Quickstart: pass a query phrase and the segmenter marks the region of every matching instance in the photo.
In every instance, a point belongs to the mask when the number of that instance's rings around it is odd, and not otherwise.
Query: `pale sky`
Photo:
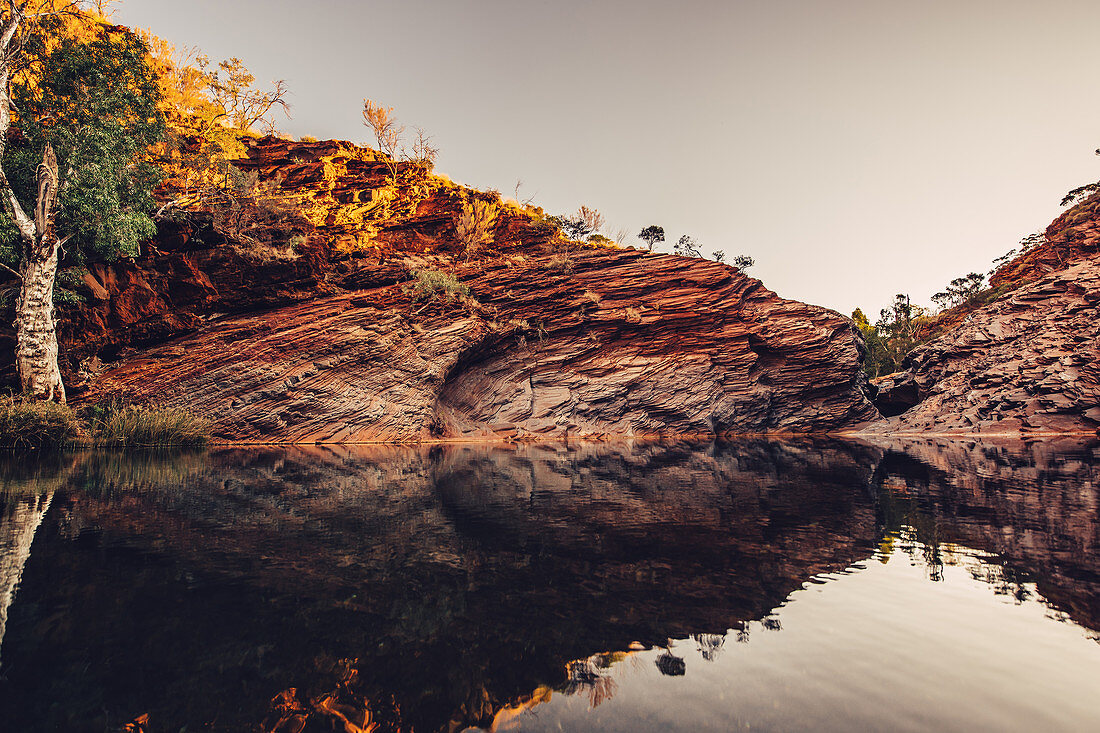
[[[516,182],[550,213],[569,213],[586,203],[632,236],[649,223],[663,225],[670,243],[686,232],[701,242],[703,250],[750,254],[758,264],[749,272],[781,295],[849,312],[859,305],[872,316],[900,291],[923,303],[953,277],[990,266],[990,261],[1054,219],[1065,191],[1100,178],[1100,89],[1100,3],[1095,0],[755,0],[746,2],[622,0],[373,0],[187,0],[124,0],[115,21],[151,30],[179,46],[196,46],[215,60],[238,55],[262,82],[284,78],[292,91],[293,118],[280,125],[287,134],[370,141],[359,114],[364,96],[394,108],[402,124],[424,127],[441,151],[436,169],[457,181],[511,195]]]

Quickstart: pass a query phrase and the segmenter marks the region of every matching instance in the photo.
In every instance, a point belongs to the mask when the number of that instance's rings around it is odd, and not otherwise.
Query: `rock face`
[[[868,433],[887,434],[931,432],[950,433],[1093,432],[1100,422],[1100,255],[1085,255],[1078,263],[1035,281],[970,314],[956,329],[910,353],[907,359],[910,369],[880,385],[881,410],[888,414],[909,399],[919,403],[899,414],[865,428]]]
[[[718,262],[563,241],[539,210],[501,202],[498,195],[472,191],[439,177],[400,173],[396,186],[376,153],[344,143],[296,143],[269,139],[252,142],[250,157],[239,165],[295,203],[291,213],[258,206],[245,225],[193,213],[165,226],[138,261],[93,265],[85,278],[87,305],[61,312],[67,382],[78,403],[120,391],[137,401],[186,407],[214,419],[216,438],[245,441],[340,442],[473,438],[833,431],[876,418],[860,368],[862,341],[848,319],[826,309],[781,299],[752,278]],[[492,204],[498,213],[487,241],[469,247],[456,235],[456,222],[472,200]],[[417,298],[410,286],[422,272],[448,273],[470,289],[469,296]]]
[[[250,441],[341,442],[578,435],[792,431],[824,431],[866,420],[876,414],[860,392],[858,342],[845,318],[823,309],[778,298],[758,282],[715,262],[627,251],[576,252],[570,273],[550,272],[539,262],[499,264],[461,275],[478,303],[412,302],[399,285],[368,288],[272,310],[213,320],[194,334],[126,358],[99,377],[99,390],[122,390],[141,399],[190,407],[215,418],[219,437]]]

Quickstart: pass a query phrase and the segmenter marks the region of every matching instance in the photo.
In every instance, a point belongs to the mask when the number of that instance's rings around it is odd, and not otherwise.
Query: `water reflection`
[[[153,730],[461,730],[469,726],[586,729],[729,728],[733,709],[751,710],[754,698],[794,712],[776,719],[762,711],[743,720],[783,728],[823,728],[820,701],[837,698],[836,729],[850,728],[876,711],[874,697],[859,687],[886,639],[900,653],[922,643],[922,614],[964,614],[935,633],[982,648],[997,661],[1021,663],[994,643],[1019,629],[1048,644],[1035,653],[1039,669],[1051,658],[1083,680],[1055,695],[1077,694],[1100,675],[1100,569],[1096,483],[1100,455],[1095,441],[1001,444],[914,442],[879,445],[808,440],[789,442],[749,441],[725,445],[627,444],[215,450],[208,454],[95,453],[0,461],[0,633],[0,717],[17,730],[115,730],[145,714]],[[852,689],[804,691],[792,682],[808,662],[838,679],[849,676]],[[1036,616],[1001,618],[983,604],[993,597]],[[935,589],[983,588],[942,606]],[[861,628],[839,646],[824,644],[857,618]],[[985,667],[944,655],[979,679]],[[939,690],[933,678],[915,689],[915,697]],[[903,706],[895,689],[879,711]],[[1075,724],[1089,712],[1060,705]],[[1069,642],[1041,622],[1078,635]],[[638,715],[657,699],[665,712]],[[773,679],[776,689],[756,689],[754,680]],[[699,700],[690,690],[705,688],[713,697]],[[819,705],[817,718],[795,708]],[[1017,695],[1000,681],[1007,704]]]

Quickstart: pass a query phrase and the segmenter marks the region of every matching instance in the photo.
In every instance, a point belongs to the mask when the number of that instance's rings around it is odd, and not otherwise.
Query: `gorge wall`
[[[270,138],[253,142],[241,169],[257,174],[259,186],[295,203],[290,211],[259,202],[247,226],[192,212],[162,225],[160,235],[136,261],[93,265],[84,280],[86,305],[64,310],[62,333],[70,393],[85,404],[119,392],[139,402],[185,407],[213,418],[216,438],[248,441],[343,442],[470,438],[831,431],[876,418],[860,368],[862,341],[848,319],[827,309],[782,299],[755,280],[722,263],[561,239],[539,209],[501,202],[498,194],[472,191],[439,177],[398,173],[374,152],[344,143],[296,143]],[[490,238],[476,247],[465,245],[454,229],[462,208],[480,200],[498,208]],[[409,288],[419,272],[446,272],[470,288],[469,296],[420,298]]]
[[[1094,315],[1100,295],[1100,196],[1069,209],[1045,231],[1045,241],[1005,265],[990,279],[1000,296],[982,307],[944,313],[941,336],[911,352],[901,372],[868,386],[861,372],[863,340],[847,318],[826,309],[780,298],[756,280],[724,264],[597,243],[566,241],[540,208],[503,201],[497,192],[479,192],[346,142],[298,142],[265,138],[248,141],[249,154],[236,165],[256,182],[255,194],[243,203],[183,207],[161,221],[158,235],[135,260],[89,264],[78,289],[85,303],[58,307],[66,384],[76,404],[91,404],[117,394],[140,403],[183,407],[212,418],[217,439],[262,442],[343,442],[630,435],[816,432],[941,433],[1092,432],[1100,425],[1100,331]],[[497,214],[485,237],[470,245],[456,225],[471,205],[489,205]],[[417,273],[447,273],[470,293],[416,293]],[[13,383],[13,333],[0,331],[0,376]],[[187,193],[170,181],[160,193],[165,200]]]
[[[1006,291],[1002,296],[968,314],[942,335],[908,354],[904,370],[878,383],[877,403],[884,413],[894,416],[866,427],[864,433],[895,434],[936,432],[945,434],[1055,432],[1094,432],[1100,425],[1100,267],[1100,197],[1095,196],[1066,211],[1046,229],[1044,242],[1001,267],[990,279],[991,286]]]

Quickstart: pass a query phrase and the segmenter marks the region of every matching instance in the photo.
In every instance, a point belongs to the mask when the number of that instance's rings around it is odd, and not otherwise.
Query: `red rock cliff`
[[[1045,240],[1002,267],[991,278],[992,286],[1008,291],[992,302],[966,314],[958,314],[959,323],[934,340],[915,349],[906,358],[906,371],[884,379],[880,401],[884,412],[891,412],[882,401],[899,398],[914,405],[897,415],[868,427],[865,432],[881,434],[918,433],[959,433],[1094,432],[1100,423],[1100,194],[1066,211],[1045,230]]]
[[[500,204],[491,243],[474,253],[461,247],[453,224],[464,200],[498,200],[433,177],[387,187],[387,166],[373,152],[343,143],[296,143],[267,139],[255,142],[241,166],[298,203],[295,216],[257,216],[243,236],[228,236],[226,224],[194,213],[163,229],[139,261],[92,266],[85,307],[64,311],[63,338],[73,390],[83,402],[119,389],[140,401],[185,406],[214,418],[218,437],[254,441],[352,441],[583,435],[837,430],[878,416],[864,395],[860,368],[861,340],[846,317],[825,309],[779,298],[755,280],[721,263],[624,249],[562,243],[535,210]],[[470,288],[470,299],[415,301],[406,285],[418,270],[448,271]]]

